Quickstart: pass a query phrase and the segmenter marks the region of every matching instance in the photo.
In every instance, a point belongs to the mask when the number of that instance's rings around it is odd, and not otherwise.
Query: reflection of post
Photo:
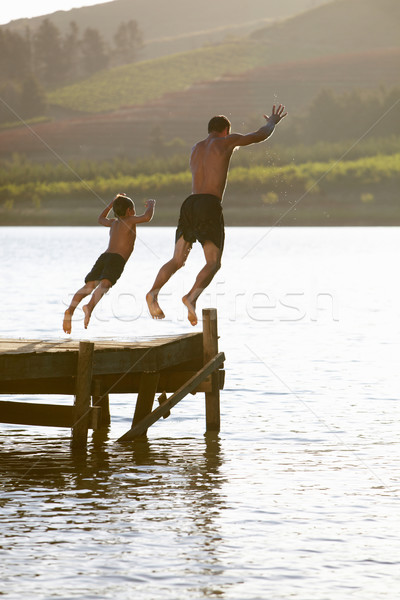
[[[72,431],[72,447],[86,446],[89,421],[91,394],[92,369],[94,345],[92,342],[87,342],[81,341],[79,344],[79,351],[77,368],[76,391],[74,407],[74,423]]]
[[[203,309],[202,313],[203,317],[203,353],[204,363],[206,363],[218,354],[217,310],[213,308],[211,309]],[[210,375],[212,387],[210,392],[205,392],[206,418],[206,431],[220,431],[220,406],[219,379],[218,369]]]

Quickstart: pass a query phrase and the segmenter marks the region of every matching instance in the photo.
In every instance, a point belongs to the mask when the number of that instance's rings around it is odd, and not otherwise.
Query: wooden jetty
[[[138,342],[54,340],[50,341],[14,339],[0,339],[0,395],[27,394],[44,395],[48,394],[72,395],[75,401],[70,405],[42,404],[5,400],[0,396],[0,422],[5,423],[67,427],[72,429],[72,447],[86,446],[88,429],[96,429],[110,425],[109,394],[136,393],[137,397],[131,427],[118,441],[123,442],[145,435],[149,427],[162,417],[166,418],[174,406],[188,394],[205,393],[206,431],[220,431],[220,400],[219,393],[224,384],[223,363],[226,357],[218,350],[217,309],[203,309],[203,331],[178,336]],[[158,393],[158,406],[153,408],[155,398]]]

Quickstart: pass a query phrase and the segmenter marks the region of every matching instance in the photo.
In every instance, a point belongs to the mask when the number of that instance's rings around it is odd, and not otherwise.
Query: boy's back
[[[136,221],[135,217],[128,217],[126,218],[119,218],[111,220],[110,229],[110,235],[109,244],[106,252],[115,253],[120,254],[127,262],[133,250],[136,238]]]

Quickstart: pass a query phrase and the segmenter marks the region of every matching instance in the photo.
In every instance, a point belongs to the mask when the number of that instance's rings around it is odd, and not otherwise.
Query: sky
[[[5,24],[13,20],[24,18],[30,18],[55,12],[59,10],[69,10],[73,8],[77,8],[83,6],[87,6],[104,3],[111,0],[37,0],[28,3],[27,0],[13,0],[8,2],[2,2],[2,5],[0,9],[0,24]]]

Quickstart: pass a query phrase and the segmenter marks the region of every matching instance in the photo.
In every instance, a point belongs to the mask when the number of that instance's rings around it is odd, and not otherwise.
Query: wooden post
[[[208,362],[218,354],[217,310],[213,308],[209,309],[203,309],[202,313],[203,317],[203,349],[204,363]],[[214,371],[211,375],[211,391],[205,393],[206,427],[206,431],[220,431],[220,407],[219,378],[218,371]]]
[[[73,447],[81,447],[86,445],[89,422],[90,403],[91,397],[92,369],[93,359],[94,343],[90,342],[82,341],[79,344],[79,349],[76,384],[76,390],[74,406],[74,423],[72,429],[72,441],[71,443]]]
[[[140,422],[145,417],[151,413],[160,376],[160,372],[143,372],[141,376],[135,410],[132,422],[132,428]],[[145,430],[142,435],[146,435],[147,430]]]
[[[108,427],[111,422],[109,404],[109,394],[101,394],[101,381],[98,379],[94,379],[93,384],[92,406],[96,406],[101,408],[99,427]]]

